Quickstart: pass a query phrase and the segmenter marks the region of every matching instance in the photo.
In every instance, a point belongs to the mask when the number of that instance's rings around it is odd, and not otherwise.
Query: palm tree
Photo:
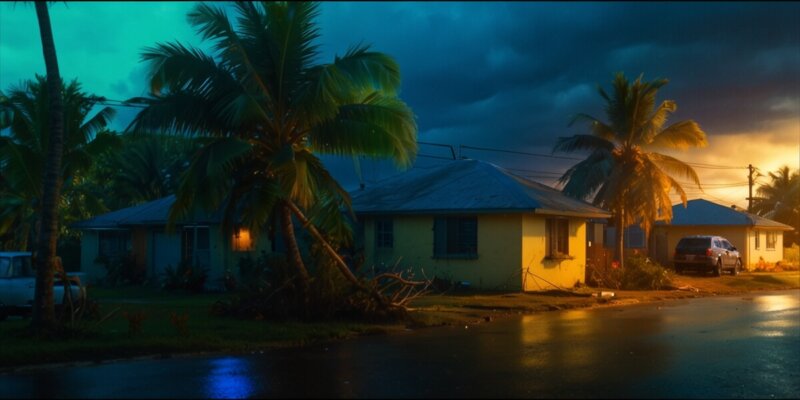
[[[30,236],[38,237],[38,232],[34,232],[38,217],[42,214],[44,182],[43,168],[49,155],[50,139],[47,121],[50,117],[49,94],[46,78],[37,75],[35,80],[25,82],[21,85],[10,89],[7,95],[0,90],[0,113],[10,116],[0,122],[0,129],[9,129],[9,136],[0,138],[0,169],[7,183],[0,189],[0,236],[10,231],[14,233],[14,249],[28,250]],[[78,182],[82,180],[96,158],[103,152],[115,146],[119,141],[116,135],[103,131],[115,114],[113,108],[105,107],[90,116],[96,104],[94,99],[82,91],[77,79],[63,86],[59,93],[65,118],[62,124],[64,134],[60,171],[57,177],[63,190],[56,202],[57,207],[61,210],[59,220],[69,219],[70,214],[65,211],[82,205]]]
[[[416,125],[411,109],[397,97],[400,84],[399,68],[393,58],[359,45],[327,64],[318,64],[318,29],[314,21],[318,13],[318,4],[305,2],[238,2],[233,5],[238,16],[235,27],[222,8],[201,3],[189,13],[188,20],[203,38],[213,42],[213,56],[175,42],[156,45],[145,50],[142,59],[149,62],[150,97],[130,100],[147,105],[131,124],[131,130],[168,131],[201,136],[204,144],[193,158],[180,186],[170,216],[172,223],[198,205],[208,210],[223,207],[227,227],[234,212],[241,212],[242,223],[257,233],[273,215],[278,217],[287,248],[287,258],[295,273],[301,292],[307,290],[310,277],[303,261],[294,235],[292,215],[304,222],[307,213],[314,224],[306,227],[318,240],[323,239],[313,225],[317,224],[327,232],[342,220],[336,217],[341,207],[349,207],[349,195],[331,176],[317,155],[322,154],[392,157],[397,165],[404,167],[411,164],[416,154]],[[340,263],[340,271],[357,285],[351,272]]]
[[[61,183],[59,177],[61,166],[64,126],[63,105],[60,92],[62,86],[48,9],[45,2],[36,1],[35,5],[46,69],[49,104],[49,142],[44,174],[42,179],[43,189],[39,234],[37,239],[36,266],[36,286],[31,325],[32,331],[38,334],[47,333],[53,329],[55,322],[53,295],[54,257],[56,252],[58,229],[58,204]]]
[[[795,232],[791,237],[786,244],[790,244],[797,241],[797,234],[800,230],[800,172],[797,170],[793,171],[787,166],[783,166],[776,171],[767,173],[772,182],[761,185],[757,190],[758,197],[754,199],[753,206],[753,212],[759,215],[794,226]]]
[[[692,120],[681,121],[665,127],[668,115],[676,110],[675,102],[667,100],[656,106],[657,91],[669,81],[662,79],[646,82],[640,77],[630,84],[622,73],[617,73],[613,82],[613,92],[610,96],[604,89],[598,88],[600,95],[606,103],[605,108],[608,124],[586,114],[578,114],[570,124],[579,121],[588,122],[590,133],[559,138],[553,152],[589,151],[588,157],[567,170],[560,179],[565,194],[585,200],[594,193],[593,204],[612,211],[616,229],[615,259],[623,263],[623,247],[624,227],[639,222],[646,232],[655,221],[671,221],[672,209],[669,195],[672,190],[679,194],[685,207],[687,199],[685,192],[674,176],[686,177],[699,186],[699,180],[694,170],[688,165],[675,158],[654,151],[662,149],[682,149],[707,146],[706,136],[697,123]]]
[[[122,142],[122,149],[104,152],[95,162],[86,186],[88,191],[100,194],[107,192],[115,193],[113,198],[104,199],[103,205],[111,209],[118,209],[164,197],[175,193],[178,187],[179,178],[189,165],[188,159],[193,155],[197,147],[194,140],[180,136],[168,135],[134,135],[128,134],[119,136]]]

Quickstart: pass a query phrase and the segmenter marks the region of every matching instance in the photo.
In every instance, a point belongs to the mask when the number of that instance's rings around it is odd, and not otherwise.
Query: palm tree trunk
[[[385,306],[389,305],[387,299],[382,296],[375,288],[369,288],[365,285],[355,276],[341,257],[330,245],[316,228],[305,216],[299,208],[291,202],[287,201],[287,205],[295,215],[314,237],[322,245],[325,250],[333,259],[339,270],[347,280],[357,288],[371,295],[380,305]]]
[[[39,24],[43,53],[46,67],[49,105],[49,144],[43,180],[43,190],[39,232],[36,247],[36,279],[34,303],[32,314],[31,329],[34,334],[47,334],[55,328],[55,317],[53,295],[53,286],[54,274],[53,261],[56,251],[58,228],[58,201],[60,194],[60,183],[59,174],[61,167],[63,140],[63,103],[61,93],[61,81],[47,3],[36,0],[35,7]]]
[[[300,281],[300,286],[304,296],[306,296],[310,280],[309,274],[304,264],[295,235],[292,219],[292,212],[287,202],[279,206],[280,212],[282,234],[287,248],[287,260],[289,264],[295,271]]]
[[[624,216],[624,209],[620,206],[615,214],[615,222],[617,234],[615,238],[615,246],[614,259],[619,262],[619,267],[622,268],[624,267],[624,235],[625,227],[623,226]]]

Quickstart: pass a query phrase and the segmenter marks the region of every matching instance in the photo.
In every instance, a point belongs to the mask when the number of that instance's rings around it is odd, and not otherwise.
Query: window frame
[[[767,231],[766,234],[766,250],[775,250],[777,246],[777,232],[773,231]]]
[[[122,229],[106,229],[98,231],[97,259],[114,259],[123,257],[129,254],[132,249],[131,235],[130,231]],[[108,251],[108,245],[104,246],[105,241],[113,241],[114,250]]]
[[[434,232],[433,249],[433,259],[476,259],[479,257],[478,250],[478,220],[477,215],[447,215],[434,217],[433,232]]]
[[[376,249],[394,249],[394,226],[392,217],[379,217],[374,219],[375,235],[375,245]]]
[[[756,230],[754,232],[755,239],[754,237],[754,248],[755,250],[759,250],[761,249],[760,240],[760,231]]]
[[[570,232],[570,222],[569,218],[559,217],[551,217],[545,219],[545,232],[546,258],[553,260],[570,260],[575,258],[569,254],[570,248],[569,244]]]

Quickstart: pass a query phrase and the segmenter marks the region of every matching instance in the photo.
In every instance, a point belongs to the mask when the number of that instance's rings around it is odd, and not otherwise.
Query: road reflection
[[[237,398],[270,397],[478,398],[533,397],[575,398],[800,398],[800,291],[744,297],[708,298],[638,306],[535,314],[479,326],[427,329],[395,335],[367,337],[298,349],[284,349],[243,356],[189,357],[116,363],[71,368],[34,370],[0,375],[0,397],[73,398]]]
[[[252,395],[254,387],[251,376],[252,372],[249,368],[249,362],[241,357],[227,357],[219,359],[210,360],[210,371],[207,378],[206,393],[206,397],[211,398],[246,398]]]

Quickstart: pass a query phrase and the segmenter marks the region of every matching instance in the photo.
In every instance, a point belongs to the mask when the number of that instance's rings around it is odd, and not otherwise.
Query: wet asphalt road
[[[301,349],[288,349],[243,356],[185,357],[171,359],[127,362],[68,368],[35,370],[0,375],[0,397],[58,397],[97,398],[154,397],[231,398],[254,397],[447,397],[752,398],[800,398],[800,291],[792,290],[750,296],[706,298],[674,301],[667,303],[588,310],[577,310],[525,316],[478,326],[429,329],[405,334],[369,337]]]

